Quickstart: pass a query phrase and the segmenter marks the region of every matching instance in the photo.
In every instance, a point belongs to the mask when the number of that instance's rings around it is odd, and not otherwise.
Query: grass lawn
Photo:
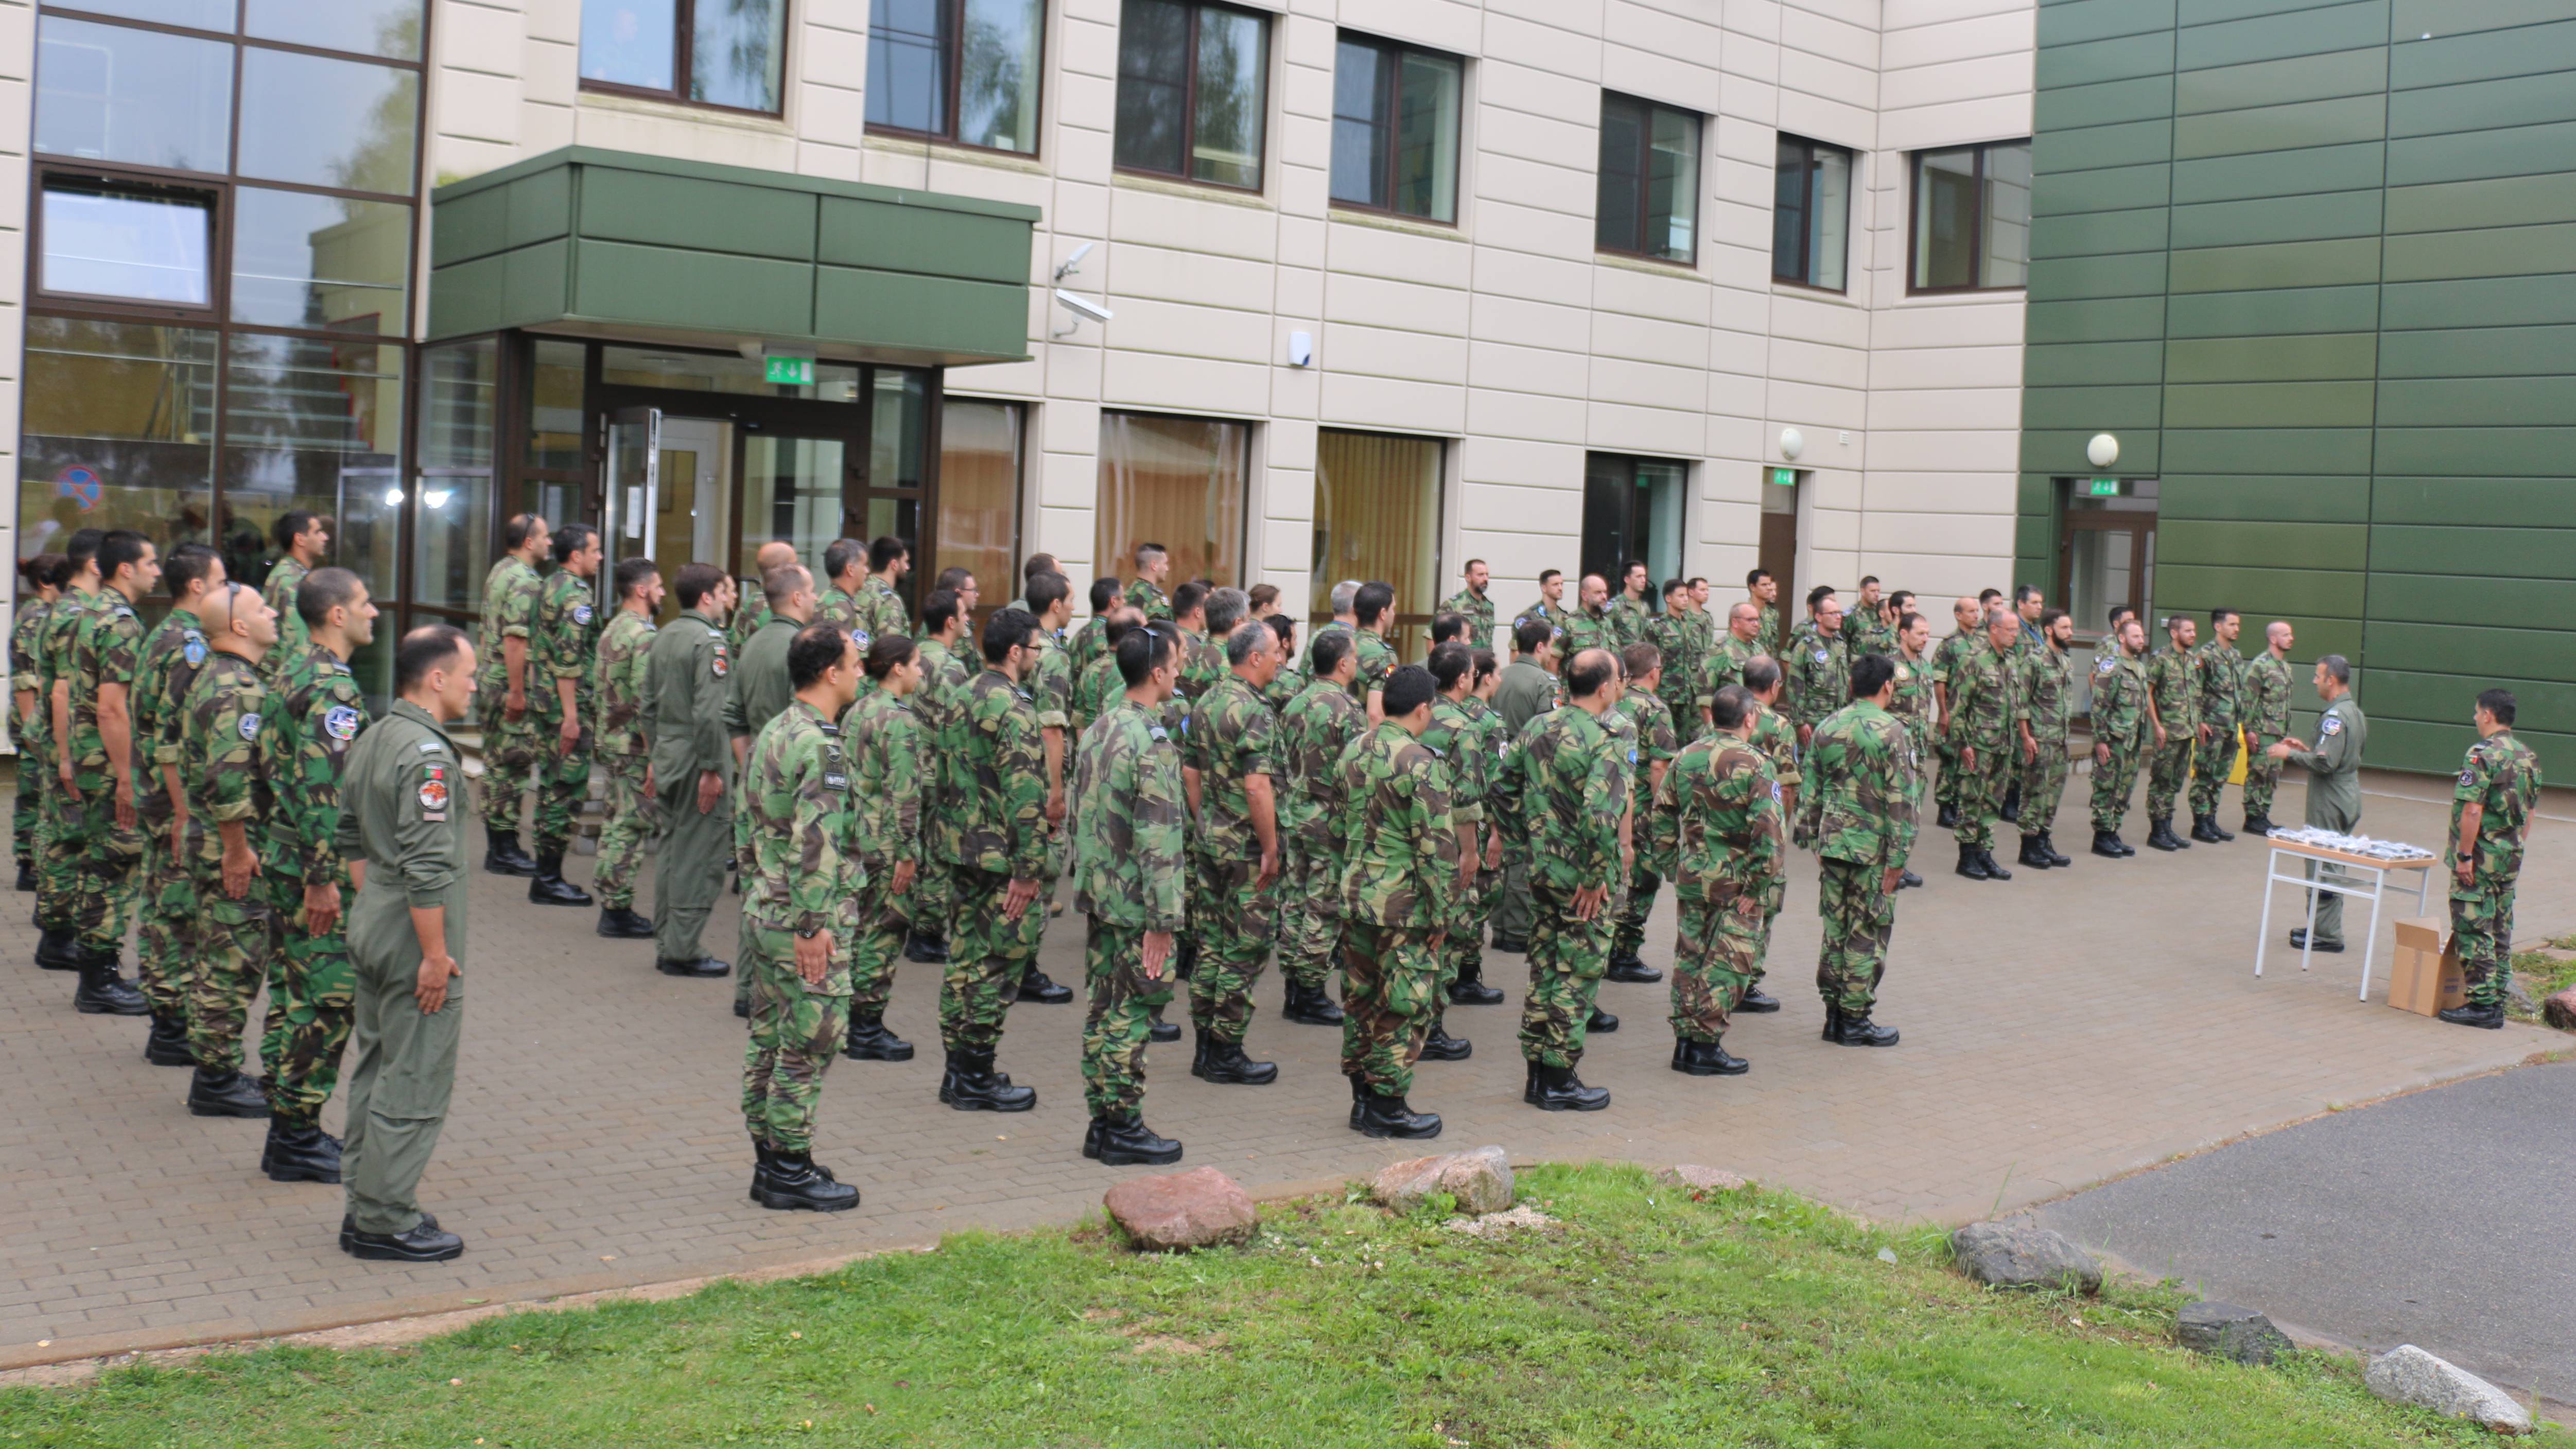
[[[503,1316],[401,1351],[275,1348],[112,1372],[81,1388],[0,1391],[0,1443],[29,1445],[434,1446],[690,1445],[1217,1446],[1889,1446],[2373,1446],[2489,1443],[2481,1431],[2379,1403],[2348,1364],[2306,1356],[2269,1371],[2215,1364],[2169,1345],[2176,1295],[2117,1287],[2100,1299],[1987,1293],[1950,1272],[1939,1231],[1869,1229],[1796,1197],[1747,1191],[1695,1201],[1631,1168],[1583,1167],[1526,1172],[1519,1196],[1559,1221],[1489,1241],[1446,1229],[1436,1211],[1401,1219],[1369,1206],[1319,1199],[1265,1207],[1262,1234],[1246,1249],[1167,1258],[1132,1255],[1102,1229],[951,1237],[936,1252],[879,1257],[815,1279],[714,1287],[684,1300]]]

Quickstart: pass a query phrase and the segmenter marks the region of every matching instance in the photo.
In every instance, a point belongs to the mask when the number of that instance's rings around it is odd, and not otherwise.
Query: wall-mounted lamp
[[[1785,459],[1794,461],[1802,455],[1806,442],[1803,432],[1796,428],[1783,428],[1779,437],[1779,448],[1781,456]]]
[[[2086,456],[2094,468],[2108,468],[2116,464],[2120,455],[2120,444],[2116,437],[2106,432],[2090,438],[2086,446]]]

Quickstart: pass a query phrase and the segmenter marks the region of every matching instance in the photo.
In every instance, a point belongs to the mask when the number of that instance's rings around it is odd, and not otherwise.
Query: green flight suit
[[[2291,753],[2287,760],[2308,770],[2305,824],[2344,834],[2355,833],[2363,810],[2359,779],[2368,729],[2367,719],[2349,692],[2329,705],[2320,717],[2313,749]],[[2341,944],[2342,895],[2332,891],[2314,891],[2313,944]],[[2315,879],[2323,869],[2326,879],[2345,880],[2345,873],[2333,866],[2312,862],[2306,874]]]
[[[725,724],[728,684],[735,667],[721,627],[698,610],[687,610],[655,636],[649,658],[648,696],[653,713],[651,764],[660,798],[656,837],[657,867],[654,921],[659,959],[689,963],[705,958],[700,939],[712,907],[724,887],[725,863],[733,851],[734,832],[730,796],[735,770]],[[726,786],[711,808],[702,812],[696,798],[701,774],[714,772]]]
[[[1504,833],[1505,864],[1500,899],[1494,913],[1493,939],[1498,949],[1524,950],[1531,932],[1533,909],[1529,880],[1531,843],[1522,832],[1507,829]],[[1502,671],[1493,703],[1502,720],[1505,746],[1519,735],[1532,719],[1555,708],[1560,695],[1557,677],[1525,657],[1516,657]]]

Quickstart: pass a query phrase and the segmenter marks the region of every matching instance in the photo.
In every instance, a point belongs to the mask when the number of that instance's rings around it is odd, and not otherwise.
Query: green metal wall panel
[[[970,349],[995,353],[1021,345],[1029,325],[1026,287],[952,278],[928,278],[916,274],[827,267],[819,271],[814,302],[819,329],[828,334],[864,335],[881,339],[885,346],[937,350],[947,337]]]
[[[2501,478],[2497,477],[2382,477],[2374,479],[2369,505],[2373,519],[2381,523],[2479,525],[2576,530],[2576,477]]]
[[[2295,560],[2300,568],[2359,572],[2368,566],[2371,528],[2361,523],[2254,522],[2180,519],[2159,525],[2158,547],[2202,564],[2261,570],[2278,566],[2285,560]]]
[[[2179,518],[2219,524],[2229,520],[2342,523],[2368,515],[2374,494],[2368,477],[2197,473],[2166,476],[2161,483],[2164,510]]]
[[[818,198],[814,194],[768,186],[715,181],[608,167],[584,168],[579,203],[578,231],[586,238],[794,262],[814,260]]]
[[[2379,187],[2385,183],[2385,146],[2376,141],[2272,153],[2253,153],[2202,158],[2175,164],[2172,199],[2179,204],[2306,195]]]
[[[2551,176],[2519,177],[2401,187],[2388,191],[2386,227],[2391,235],[2475,227],[2503,227],[2576,220],[2576,174]]]
[[[2365,380],[2373,378],[2377,333],[2342,333],[2336,334],[2255,336],[2200,339],[2180,338],[2165,344],[2165,379],[2174,384],[2236,383],[2269,380]]]
[[[823,202],[820,262],[1018,286],[1027,283],[1031,272],[1027,238],[982,223],[980,218],[916,206],[828,197]]]
[[[793,261],[712,254],[599,240],[581,242],[571,308],[574,315],[629,321],[648,326],[732,332],[748,336],[795,337],[811,333],[813,269]]]
[[[2178,293],[2235,291],[2312,285],[2327,286],[2375,281],[2379,277],[2381,238],[2373,237],[2229,247],[2173,252],[2170,267],[2171,290]]]
[[[2266,337],[2308,333],[2346,333],[2372,330],[2379,325],[2381,289],[2373,284],[2238,292],[2220,295],[2171,296],[2167,301],[2168,335],[2175,338]]]
[[[2356,3],[2301,7],[2284,13],[2268,14],[2252,19],[2181,25],[2177,41],[2177,65],[2186,71],[2247,62],[2354,49],[2387,43],[2389,36],[2389,0],[2360,0]],[[2230,6],[2210,5],[2203,13],[2225,13]]]
[[[2368,566],[2376,571],[2491,576],[2505,578],[2576,579],[2576,535],[2564,529],[2511,525],[2395,524],[2375,518],[2371,526]]]
[[[2384,49],[2363,49],[2190,71],[2175,77],[2175,102],[2178,113],[2189,114],[2384,93],[2388,80],[2388,57]]]
[[[2170,86],[2174,48],[2170,30],[2150,33],[2055,47],[2044,52],[2035,72],[2035,85],[2042,91],[2152,75]]]
[[[2314,239],[2378,238],[2382,228],[2382,193],[2375,189],[2284,198],[2267,198],[2176,206],[2173,212],[2171,243],[2176,248],[2222,247]]]
[[[2042,0],[2036,18],[2037,36],[2041,47],[2050,49],[2121,36],[2171,32],[2175,18],[2175,0]]]

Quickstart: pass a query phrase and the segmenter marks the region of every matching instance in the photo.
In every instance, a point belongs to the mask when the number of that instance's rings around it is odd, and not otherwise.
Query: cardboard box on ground
[[[2464,973],[2454,943],[2449,939],[2446,921],[2438,918],[2404,918],[2395,922],[2396,948],[2388,1001],[2392,1007],[2428,1016],[2466,1004]]]

